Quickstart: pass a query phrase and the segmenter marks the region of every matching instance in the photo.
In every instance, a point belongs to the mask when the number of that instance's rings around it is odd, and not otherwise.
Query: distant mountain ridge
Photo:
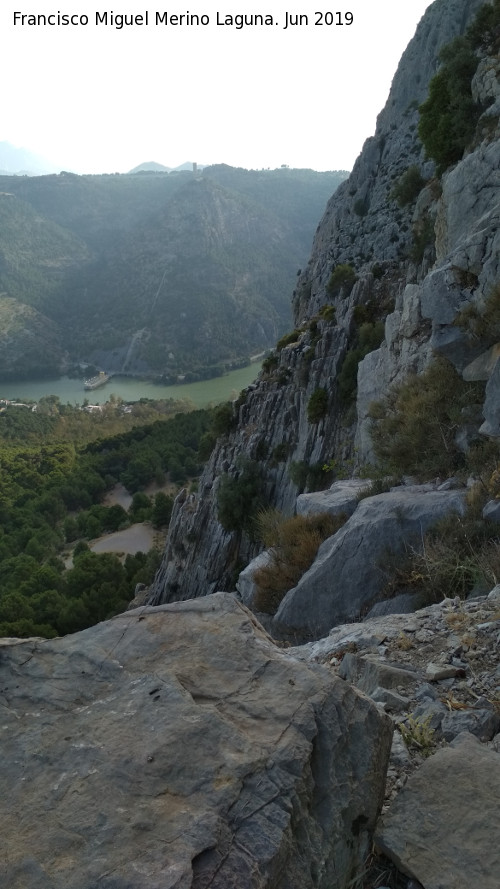
[[[175,167],[169,167],[155,161],[148,161],[140,164],[129,171],[129,174],[152,172],[160,172],[167,173],[172,172],[191,171],[195,170],[200,171],[204,169],[206,165],[196,163],[187,161],[182,164]]]
[[[88,361],[108,371],[150,375],[170,380],[187,374],[189,379],[204,378],[247,360],[249,355],[264,351],[291,325],[290,294],[298,269],[306,260],[316,225],[329,197],[347,174],[343,172],[319,173],[309,170],[248,171],[223,165],[172,173],[145,171],[122,175],[78,176],[67,172],[41,177],[0,177],[0,291],[23,306],[36,307],[38,315],[22,313],[33,324],[32,335],[37,339],[37,322],[42,316],[50,323],[52,354],[47,356],[47,368],[53,369],[55,355],[61,368]],[[5,378],[19,368],[18,354],[23,354],[24,375],[30,377],[32,364],[25,352],[26,336],[20,344],[14,335],[4,349],[0,372]],[[38,349],[35,368],[40,372]]]
[[[0,143],[0,175],[28,175],[32,176],[53,173],[57,171],[57,167],[49,161],[42,157],[24,148],[15,146],[5,140]]]

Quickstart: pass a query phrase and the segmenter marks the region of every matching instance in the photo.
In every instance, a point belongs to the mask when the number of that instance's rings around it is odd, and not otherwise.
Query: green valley
[[[131,553],[121,559],[116,553],[91,551],[92,539],[146,522],[159,532],[159,543],[169,522],[174,495],[182,484],[193,483],[200,471],[213,438],[214,413],[206,410],[194,411],[181,402],[142,400],[125,413],[120,400],[109,401],[97,415],[61,402],[54,396],[42,398],[36,406],[0,404],[0,636],[52,636],[81,629],[125,609],[132,598],[137,583],[150,583],[160,562],[161,552],[153,546],[148,552]],[[127,510],[119,503],[103,499],[119,485],[126,489],[130,503]],[[156,493],[144,492],[152,486]]]
[[[0,290],[3,314],[9,314],[9,336],[3,331],[0,379],[29,377],[88,364],[110,371],[146,375],[172,383],[187,373],[192,380],[214,376],[269,348],[291,323],[290,295],[298,267],[305,262],[318,220],[330,195],[347,174],[284,169],[252,171],[217,165],[198,172],[141,172],[125,175],[78,176],[67,173],[38,177],[0,176]]]

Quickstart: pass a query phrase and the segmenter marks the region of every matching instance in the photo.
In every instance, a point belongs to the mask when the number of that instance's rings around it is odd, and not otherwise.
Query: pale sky
[[[188,160],[204,164],[222,163],[249,168],[288,166],[326,170],[351,168],[366,138],[374,133],[376,117],[386,101],[397,64],[430,0],[345,0],[343,4],[262,2],[225,3],[221,0],[201,0],[163,7],[128,0],[107,6],[85,0],[28,0],[2,0],[0,11],[0,81],[2,85],[0,139],[41,154],[61,168],[80,173],[123,172],[151,159],[172,168]],[[88,18],[88,25],[14,25],[14,12],[29,15],[63,14]],[[235,14],[273,16],[274,25],[237,27],[217,24],[217,11],[221,22]],[[148,25],[135,24],[121,28],[96,23],[96,15],[117,14],[149,17]],[[157,14],[208,16],[207,25],[155,25]],[[350,10],[352,25],[325,24],[339,19],[336,9]],[[284,28],[287,12],[293,21],[300,15],[302,24]],[[322,11],[324,24],[315,24]]]

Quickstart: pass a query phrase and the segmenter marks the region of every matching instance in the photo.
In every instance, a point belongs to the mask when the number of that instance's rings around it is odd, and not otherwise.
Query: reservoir
[[[123,376],[112,377],[103,387],[90,391],[85,391],[83,380],[63,377],[52,380],[18,381],[0,382],[0,398],[12,400],[32,400],[37,401],[44,396],[57,395],[62,403],[83,404],[85,399],[92,404],[101,404],[109,400],[112,394],[121,398],[125,401],[137,401],[142,398],[157,399],[189,399],[196,408],[202,408],[236,398],[240,392],[255,380],[261,368],[261,361],[230,372],[223,376],[192,383],[169,385],[162,385],[149,381]]]

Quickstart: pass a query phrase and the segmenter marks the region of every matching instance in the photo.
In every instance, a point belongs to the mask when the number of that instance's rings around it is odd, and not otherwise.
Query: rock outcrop
[[[248,611],[229,594],[220,594],[196,601],[130,612],[83,632],[57,640],[4,644],[0,649],[2,712],[1,800],[2,842],[0,884],[11,889],[136,889],[230,889],[347,889],[365,857],[381,802],[392,733],[391,721],[368,700],[321,666],[301,663],[276,646]]]
[[[360,618],[379,597],[388,578],[383,566],[391,558],[399,558],[404,546],[420,549],[423,535],[431,525],[444,516],[453,513],[462,514],[465,506],[465,491],[446,491],[430,490],[422,486],[406,486],[362,500],[351,517],[337,533],[323,543],[312,566],[302,577],[297,586],[286,594],[273,620],[273,630],[278,637],[282,635],[318,638],[327,634],[335,625]]]
[[[456,597],[410,614],[379,617],[356,624],[338,626],[322,640],[288,650],[290,654],[307,662],[320,662],[371,697],[380,709],[390,714],[395,725],[383,814],[376,828],[376,845],[412,881],[398,880],[393,885],[434,889],[470,889],[471,884],[491,889],[498,885],[500,836],[497,816],[500,767],[500,587],[495,588],[485,597],[462,601]]]
[[[485,823],[492,826],[496,824],[500,789],[499,753],[484,748],[471,734],[464,733],[449,747],[441,750],[424,762],[420,768],[409,780],[392,807],[390,813],[380,826],[377,841],[379,847],[391,857],[406,874],[417,879],[425,889],[467,889],[473,884],[485,889],[497,889],[500,864],[500,845],[484,827]]]

